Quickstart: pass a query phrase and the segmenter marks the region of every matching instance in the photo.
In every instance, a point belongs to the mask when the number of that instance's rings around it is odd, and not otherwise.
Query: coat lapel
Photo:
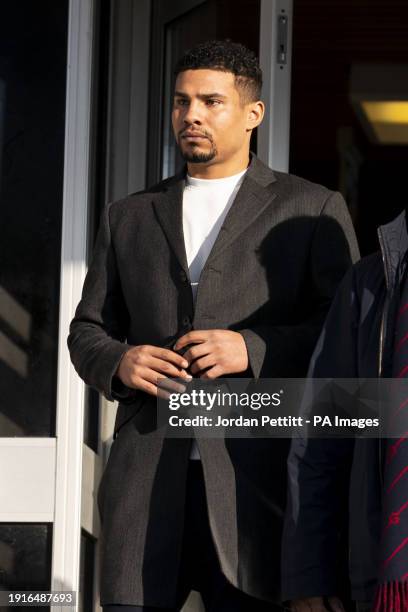
[[[239,236],[264,210],[276,198],[276,193],[273,193],[265,187],[276,181],[273,171],[262,163],[254,154],[251,154],[251,161],[241,186],[238,191],[231,207],[228,212],[205,265],[211,263],[212,259],[220,255],[230,244],[236,240]]]
[[[207,260],[208,263],[214,258],[219,256],[232,242],[236,241],[239,236],[264,210],[274,199],[276,195],[269,192],[264,187],[261,191],[258,185],[250,177],[246,177],[243,182],[226,217]]]
[[[238,237],[263,211],[277,196],[266,187],[276,181],[273,171],[262,163],[252,152],[251,161],[241,186],[219,232],[207,261],[206,266]],[[169,179],[157,194],[153,202],[156,214],[170,244],[180,264],[189,277],[189,273],[183,231],[182,208],[182,202],[184,183],[185,169],[180,173]]]
[[[183,228],[182,211],[182,201],[184,182],[184,170],[169,180],[161,192],[158,193],[153,203],[157,216],[169,243],[185,273],[189,278],[189,272],[185,247]]]

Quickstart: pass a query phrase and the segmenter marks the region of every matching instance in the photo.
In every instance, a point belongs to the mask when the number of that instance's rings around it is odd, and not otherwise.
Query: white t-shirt
[[[201,273],[217,237],[226,216],[240,187],[247,169],[239,173],[228,177],[217,179],[199,179],[187,175],[183,195],[183,227],[185,246],[193,295],[195,303]],[[190,455],[190,459],[200,459],[198,448],[194,439]]]

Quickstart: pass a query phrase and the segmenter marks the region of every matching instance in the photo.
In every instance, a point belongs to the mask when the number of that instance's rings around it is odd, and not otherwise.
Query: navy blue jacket
[[[349,573],[353,600],[372,600],[377,581],[379,535],[381,530],[381,498],[384,448],[380,439],[352,439],[330,440],[297,438],[293,440],[288,462],[289,482],[288,504],[283,541],[282,583],[283,599],[291,599],[340,594],[342,578],[341,555],[344,533],[348,530],[349,546],[348,555]],[[401,286],[405,271],[408,240],[405,210],[392,222],[378,229],[381,251],[361,260],[347,273],[337,292],[312,358],[309,375],[315,378],[372,378],[392,376],[392,352],[395,317],[399,302]]]

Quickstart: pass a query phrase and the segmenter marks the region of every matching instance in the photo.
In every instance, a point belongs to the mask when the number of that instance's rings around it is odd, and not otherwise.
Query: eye
[[[179,98],[175,100],[175,105],[180,106],[187,106],[188,104],[188,100],[183,98]]]
[[[209,106],[215,106],[221,103],[220,100],[214,99],[207,99],[206,101],[206,105]]]

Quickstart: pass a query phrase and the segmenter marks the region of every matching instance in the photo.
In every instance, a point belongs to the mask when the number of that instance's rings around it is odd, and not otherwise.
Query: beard
[[[207,138],[211,146],[208,152],[200,151],[199,145],[194,144],[190,144],[186,150],[182,148],[182,142],[183,138],[180,136],[178,143],[180,151],[182,157],[186,162],[193,163],[206,163],[214,159],[218,152],[215,144],[211,136],[207,133],[203,133]]]

